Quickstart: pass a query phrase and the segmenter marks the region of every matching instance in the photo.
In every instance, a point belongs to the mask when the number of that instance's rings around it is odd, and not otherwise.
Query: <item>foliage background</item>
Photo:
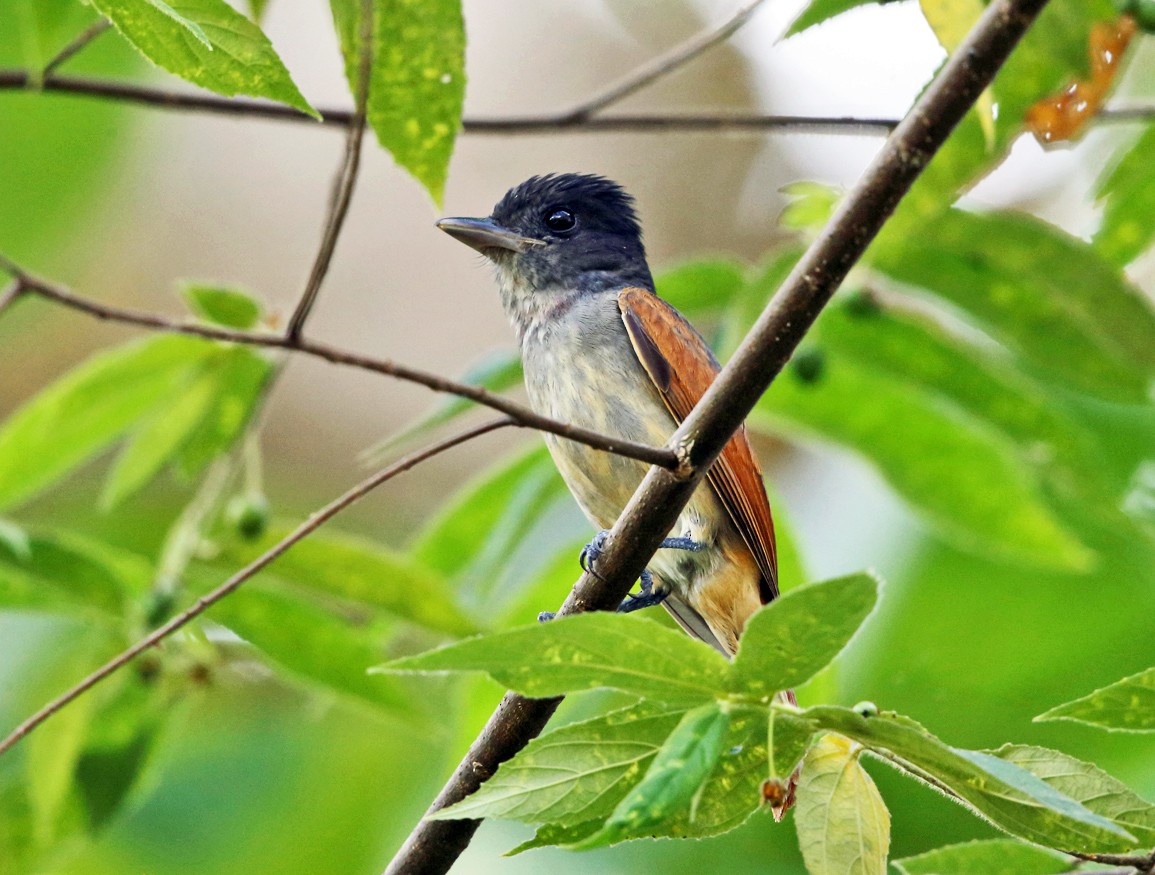
[[[882,609],[813,695],[848,705],[865,698],[910,714],[955,745],[984,748],[1010,740],[1056,747],[1103,766],[1149,798],[1155,795],[1155,763],[1148,740],[1062,724],[1032,725],[1033,715],[1155,662],[1149,620],[1155,609],[1151,546],[1115,543],[1092,573],[1064,574],[984,559],[939,540],[861,461],[818,445],[765,443],[760,452],[811,577],[823,577],[872,565],[888,580]],[[286,312],[305,277],[341,142],[331,131],[0,93],[0,242],[8,254],[95,297],[179,314],[174,278],[212,278],[247,286]],[[159,738],[129,801],[93,836],[44,863],[46,872],[375,872],[408,831],[499,694],[490,683],[443,689],[453,708],[421,724],[291,682],[254,666],[189,687]],[[602,172],[624,182],[640,199],[652,260],[659,268],[711,253],[758,262],[784,198],[774,192],[798,178],[847,183],[857,175],[877,141],[785,135],[463,137],[451,168],[445,213],[483,214],[507,186],[535,172],[574,169]],[[485,269],[436,232],[428,196],[376,149],[367,149],[364,178],[311,334],[451,374],[510,339]],[[942,54],[911,2],[860,10],[788,43],[768,47],[792,15],[791,4],[772,4],[732,42],[622,108],[761,108],[777,112],[900,115]],[[730,4],[669,2],[659,18],[641,0],[531,5],[478,0],[465,6],[469,37],[467,112],[476,115],[545,112],[577,101],[643,59],[729,13]],[[360,476],[357,452],[432,404],[425,390],[294,360],[265,429],[266,484],[278,517],[297,518]],[[605,870],[802,872],[794,834],[758,816],[736,833],[702,843],[636,842],[584,857],[548,849],[505,861],[497,856],[528,835],[520,826],[488,822],[459,866],[465,871]],[[83,673],[103,644],[89,622],[74,616],[14,609],[0,614],[0,722],[9,726]],[[1093,132],[1078,148],[1044,153],[1024,139],[1009,162],[974,192],[974,203],[1023,206],[1081,235],[1094,227],[1089,192],[1111,147],[1129,135],[1115,127]],[[0,414],[5,414],[70,365],[130,333],[35,304],[0,319]],[[386,487],[338,525],[396,546],[481,467],[537,438],[508,434],[452,455]],[[188,492],[177,486],[152,488],[112,515],[93,514],[104,462],[21,511],[21,522],[76,528],[135,550],[153,551]],[[347,91],[325,6],[272,2],[265,29],[314,104],[345,103]],[[894,820],[894,859],[991,830],[935,794],[874,768]],[[1151,410],[1101,404],[1090,418],[1107,439],[1105,464],[1125,468],[1155,441]],[[104,40],[76,62],[74,70],[157,77],[116,40]],[[522,562],[587,534],[572,508],[560,501],[548,516],[557,541],[523,548]],[[27,747],[0,762],[0,798],[13,815],[12,787],[34,753]],[[0,67],[20,63],[12,27],[0,26]],[[1125,88],[1140,97],[1151,64],[1135,58]],[[20,0],[1,0],[0,23],[22,13]],[[589,699],[566,704],[570,719],[595,708]],[[561,600],[564,584],[541,594],[543,609]],[[1133,272],[1150,289],[1150,259]],[[43,742],[61,744],[63,721]]]

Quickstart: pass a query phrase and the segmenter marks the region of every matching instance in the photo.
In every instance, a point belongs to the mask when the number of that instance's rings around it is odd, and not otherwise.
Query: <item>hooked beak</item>
[[[484,254],[485,250],[497,248],[519,253],[523,252],[533,246],[544,245],[542,241],[520,235],[499,225],[487,218],[452,217],[441,219],[436,223],[437,227],[451,236]]]

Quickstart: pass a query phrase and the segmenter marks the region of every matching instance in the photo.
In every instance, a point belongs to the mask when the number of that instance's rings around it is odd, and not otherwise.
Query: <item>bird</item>
[[[519,342],[528,399],[538,413],[613,436],[663,446],[719,373],[721,367],[702,336],[672,305],[657,296],[634,200],[619,184],[597,174],[561,173],[533,177],[509,190],[485,218],[453,217],[439,220],[436,227],[483,254],[494,265],[501,302]],[[778,596],[777,562],[773,519],[760,469],[744,426],[735,433],[688,502],[641,578],[641,593],[627,597],[619,611],[661,604],[685,631],[732,659],[745,623],[762,606]],[[543,436],[558,470],[583,513],[599,531],[582,553],[582,567],[595,567],[609,530],[646,474],[648,464],[547,433]]]

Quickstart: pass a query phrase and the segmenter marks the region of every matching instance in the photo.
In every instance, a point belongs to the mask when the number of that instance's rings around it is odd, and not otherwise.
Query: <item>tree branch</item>
[[[712,386],[676,432],[668,444],[691,462],[691,476],[676,477],[660,469],[651,469],[613,529],[595,575],[584,573],[558,614],[612,608],[622,600],[678,517],[708,468],[786,362],[813,322],[915,179],[992,78],[1047,0],[995,0],[888,140],[818,238],[811,245]],[[544,726],[561,700],[533,700],[508,693],[431,807],[430,814],[467,796]],[[386,869],[387,875],[445,873],[467,846],[480,820],[421,820]]]
[[[0,268],[15,276],[21,285],[21,294],[35,295],[100,319],[134,325],[152,330],[190,335],[213,340],[303,353],[335,364],[359,368],[425,386],[435,391],[457,395],[504,413],[522,426],[551,433],[595,448],[674,470],[683,464],[671,449],[621,439],[543,416],[524,405],[483,389],[385,359],[377,359],[306,339],[294,340],[283,334],[236,330],[210,325],[176,320],[144,311],[104,304],[81,297],[59,286],[33,276],[0,254]]]
[[[462,119],[462,131],[466,134],[493,135],[548,135],[558,133],[650,133],[739,131],[743,130],[860,136],[889,134],[900,122],[896,118],[836,116],[832,117],[745,113],[620,114],[578,119],[567,117],[572,110],[554,114]],[[211,94],[168,90],[161,88],[106,79],[56,75],[46,76],[41,83],[24,70],[0,70],[0,90],[21,90],[113,100],[166,109],[193,111],[290,122],[315,123],[313,118],[292,107],[267,101],[222,97]],[[1102,110],[1093,120],[1096,124],[1140,122],[1155,118],[1155,106],[1137,106]],[[353,124],[354,110],[340,108],[318,108],[325,126],[342,127]]]
[[[1140,855],[1102,854],[1067,851],[1069,855],[1079,860],[1113,866],[1129,867],[1134,870],[1145,875],[1155,870],[1155,852]]]
[[[565,119],[575,122],[583,121],[632,94],[650,85],[688,63],[706,51],[729,38],[749,20],[765,0],[755,0],[740,9],[725,23],[713,31],[696,35],[678,47],[627,75],[624,79],[608,88],[600,94],[586,100],[561,115]]]
[[[276,545],[189,607],[112,659],[60,696],[50,702],[24,721],[0,742],[0,756],[57,712],[146,650],[152,647],[202,614],[214,604],[230,594],[338,513],[355,503],[377,487],[401,473],[442,452],[494,430],[519,424],[511,418],[503,417],[469,429],[432,444],[401,459],[363,481],[312,515]]]
[[[354,113],[347,131],[344,160],[334,182],[333,193],[320,244],[307,285],[288,324],[285,336],[294,341],[299,341],[328,269],[350,205],[357,178],[366,119],[366,111],[373,55],[371,46],[374,16],[371,0],[361,0],[359,40],[359,58]]]

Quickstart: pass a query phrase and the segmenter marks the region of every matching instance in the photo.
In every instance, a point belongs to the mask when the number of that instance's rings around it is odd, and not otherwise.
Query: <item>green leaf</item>
[[[262,308],[259,302],[250,295],[238,289],[196,284],[187,284],[181,290],[181,294],[192,311],[199,317],[208,322],[227,327],[245,330],[255,327],[262,317]]]
[[[476,407],[475,402],[458,396],[446,396],[428,413],[389,436],[364,452],[361,457],[371,464],[377,464],[398,447],[407,444]],[[469,366],[466,371],[456,379],[460,382],[498,392],[519,384],[523,374],[520,356],[516,348],[502,348],[493,350]]]
[[[1093,239],[1094,246],[1109,262],[1121,267],[1133,261],[1147,249],[1155,238],[1155,165],[1149,158],[1155,152],[1155,125],[1149,125],[1100,182],[1095,196],[1104,206],[1102,222]]]
[[[431,651],[387,663],[376,670],[392,672],[484,671],[500,683],[528,697],[546,697],[606,686],[670,704],[698,704],[713,700],[722,689],[728,662],[719,654],[682,633],[641,617],[601,612],[556,618],[549,622],[474,638]]]
[[[689,318],[720,311],[727,307],[746,286],[744,265],[734,260],[713,259],[689,262],[662,272],[655,280],[656,293]]]
[[[805,759],[796,792],[795,820],[801,852],[810,875],[885,875],[890,839],[890,815],[873,781],[859,763],[862,747],[836,735],[826,735],[811,748]]]
[[[504,856],[514,856],[529,850],[544,847],[575,844],[599,831],[603,823],[601,819],[588,821],[572,826],[563,826],[556,824],[546,824],[538,828],[533,838],[519,845],[507,852]]]
[[[785,35],[789,37],[830,19],[851,9],[868,4],[882,4],[888,0],[810,0],[809,4],[790,26]]]
[[[434,201],[440,204],[463,108],[465,83],[465,34],[460,0],[372,0],[374,19],[372,46],[373,58],[369,84],[367,119],[382,146],[428,190]],[[329,0],[340,40],[351,90],[356,94],[359,75],[359,24],[361,0]]]
[[[119,32],[152,63],[193,83],[224,96],[241,94],[264,98],[287,104],[317,118],[318,114],[303,97],[268,39],[258,26],[221,0],[104,0],[92,0],[92,5],[113,23]]]
[[[276,560],[265,575],[318,596],[332,597],[362,608],[381,609],[399,618],[438,632],[454,636],[476,634],[478,627],[460,609],[445,579],[407,556],[362,538],[334,533],[318,533],[300,541]],[[270,549],[289,533],[286,528],[276,528],[255,542],[233,542],[214,561],[217,566],[225,564],[234,568],[252,561]]]
[[[1093,764],[1082,761],[1061,752],[1039,747],[1009,744],[990,752],[1031,772],[1057,791],[1084,805],[1087,809],[1108,819],[1137,838],[1136,847],[1149,848],[1155,846],[1155,806],[1141,798],[1124,784]]]
[[[873,609],[877,600],[878,580],[870,574],[864,573],[798,587],[764,606],[749,619],[739,642],[739,649],[728,671],[727,688],[735,693],[762,698],[804,683],[825,666],[842,650]]]
[[[226,349],[213,364],[213,378],[216,383],[216,392],[213,404],[184,442],[175,461],[179,472],[190,480],[210,462],[231,450],[243,433],[257,409],[274,370],[273,364],[257,351],[241,346],[234,346]]]
[[[96,355],[48,387],[15,412],[0,429],[0,508],[12,507],[34,497],[106,447],[142,419],[161,408],[216,348],[200,340],[173,336],[136,342]]]
[[[815,232],[825,226],[830,219],[842,195],[839,190],[831,186],[812,181],[799,181],[783,187],[780,192],[790,199],[781,214],[778,221],[781,226],[788,229],[807,232]]]
[[[463,584],[478,583],[494,576],[497,567],[507,562],[514,545],[527,536],[530,523],[538,518],[546,505],[555,498],[565,494],[565,486],[544,445],[537,445],[492,469],[486,471],[457,495],[452,502],[419,533],[410,552],[417,561],[451,578],[461,579]]]
[[[114,547],[102,541],[67,531],[44,531],[29,534],[27,555],[10,555],[0,549],[0,602],[10,607],[27,605],[64,609],[90,615],[94,611],[118,621],[122,620],[128,605],[150,586],[153,574],[151,563],[143,557]]]
[[[801,717],[812,720],[821,728],[844,735],[881,756],[886,761],[950,794],[1002,830],[1037,844],[1087,852],[1113,851],[1129,848],[1135,839],[1115,824],[1056,791],[1027,770],[986,753],[951,748],[911,720],[890,714],[866,716],[849,709],[818,705],[802,712]]]
[[[29,801],[32,807],[35,835],[38,845],[49,848],[57,839],[64,808],[72,791],[74,772],[92,722],[94,699],[90,696],[84,696],[78,701],[73,702],[38,732],[28,739],[27,773]]]
[[[1070,859],[1060,853],[1009,839],[992,839],[950,845],[897,861],[893,864],[901,875],[1057,875],[1071,871]]]
[[[1085,570],[1093,556],[1058,520],[1043,500],[1038,487],[1012,442],[964,411],[940,403],[925,392],[858,364],[850,357],[832,352],[823,354],[820,372],[813,380],[788,370],[757,405],[750,424],[757,429],[794,432],[850,447],[876,467],[894,489],[941,533],[964,547],[1044,567]]]
[[[799,260],[803,251],[800,246],[788,246],[774,252],[754,271],[745,287],[726,310],[716,345],[716,351],[720,360],[726,361],[733,353]]]
[[[533,823],[548,822],[560,825],[571,825],[607,817],[630,788],[636,785],[670,733],[678,726],[684,711],[645,702],[542,734],[506,763],[471,796],[431,816],[434,820],[499,817]]]
[[[302,598],[250,583],[242,592],[223,600],[214,607],[212,618],[248,641],[296,678],[389,711],[411,712],[414,707],[406,690],[396,679],[368,675],[367,668],[379,661],[384,651],[384,638],[372,629],[339,618]]]
[[[17,561],[23,562],[31,559],[31,544],[26,530],[10,520],[0,518],[0,546],[7,550]]]
[[[201,422],[213,404],[220,389],[216,375],[210,368],[203,373],[159,411],[141,425],[126,443],[108,477],[101,499],[101,506],[107,510],[115,507],[149,483],[175,456]]]
[[[1040,374],[1109,400],[1144,403],[1155,371],[1155,346],[1149,342],[1155,331],[1153,310],[1115,267],[1099,257],[1091,247],[1032,217],[1011,213],[977,214],[955,209],[942,214],[914,237],[892,238],[870,250],[870,265],[901,283],[924,290],[961,309],[965,315],[1036,368]]]
[[[1035,718],[1036,721],[1065,720],[1080,722],[1113,731],[1146,732],[1155,731],[1155,666],[1095,691],[1081,698],[1058,706]]]
[[[815,732],[815,726],[809,721],[801,719],[789,713],[772,708],[769,715],[768,747],[769,753],[769,774],[771,778],[784,780],[789,778],[798,766],[809,749]]]
[[[589,849],[615,843],[629,837],[647,834],[676,813],[693,808],[692,801],[718,762],[730,720],[729,712],[715,701],[687,712],[653,759],[642,780],[631,789],[617,806],[601,830],[573,846],[578,849]]]

